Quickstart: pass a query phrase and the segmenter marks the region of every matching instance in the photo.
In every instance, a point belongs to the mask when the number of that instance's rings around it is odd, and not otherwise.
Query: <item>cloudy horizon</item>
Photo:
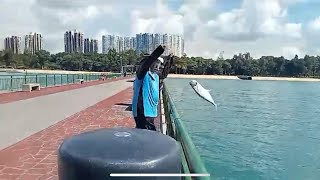
[[[31,32],[41,33],[44,38],[44,49],[54,53],[64,51],[63,36],[66,31],[75,29],[84,33],[84,37],[99,39],[99,52],[101,52],[101,41],[102,35],[112,34],[126,36],[133,36],[138,33],[158,33],[181,34],[185,40],[185,51],[188,56],[198,56],[216,58],[223,50],[225,58],[231,58],[234,54],[250,52],[253,57],[258,58],[264,55],[281,56],[291,59],[296,54],[301,57],[306,54],[313,55],[320,55],[320,42],[315,38],[320,36],[320,14],[315,13],[320,11],[320,1],[314,0],[153,0],[131,0],[125,1],[105,0],[0,0],[0,38],[3,39],[8,36],[15,35],[23,36]],[[4,44],[0,42],[0,49],[3,49]]]

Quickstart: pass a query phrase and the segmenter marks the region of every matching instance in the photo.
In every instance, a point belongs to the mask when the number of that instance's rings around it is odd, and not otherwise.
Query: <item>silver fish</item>
[[[189,84],[200,97],[214,105],[217,111],[217,106],[212,97],[210,94],[210,90],[205,89],[204,87],[195,80],[191,80]]]

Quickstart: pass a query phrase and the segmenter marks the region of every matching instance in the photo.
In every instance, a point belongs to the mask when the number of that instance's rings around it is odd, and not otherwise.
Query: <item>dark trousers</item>
[[[134,118],[136,123],[136,127],[134,128],[142,129],[146,129],[156,131],[156,129],[154,123],[154,118],[150,117],[146,117],[142,115],[143,116],[139,115],[141,116],[138,115],[138,116]]]
[[[137,113],[137,117],[134,117],[136,125],[136,128],[141,129],[146,129],[156,131],[156,126],[155,128],[154,122],[155,118],[153,117],[146,117],[144,116],[143,105],[142,106],[140,105],[141,106],[138,105]]]

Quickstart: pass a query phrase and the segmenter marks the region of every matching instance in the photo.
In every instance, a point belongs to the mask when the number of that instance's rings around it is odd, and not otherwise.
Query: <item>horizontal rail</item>
[[[100,79],[102,74],[15,74],[11,75],[0,75],[0,91],[9,91],[20,90],[22,89],[22,85],[28,83],[39,83],[41,87],[49,87],[61,85],[72,84],[77,83],[78,78],[79,79],[83,79],[85,81],[91,81],[98,80]],[[107,78],[118,77],[122,76],[120,75],[122,74],[117,73],[110,73],[105,75]]]

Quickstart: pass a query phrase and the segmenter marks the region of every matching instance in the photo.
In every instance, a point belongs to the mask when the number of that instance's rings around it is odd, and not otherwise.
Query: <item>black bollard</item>
[[[180,173],[181,169],[181,154],[179,146],[173,138],[154,131],[138,129],[120,128],[115,128],[113,129],[101,129],[80,134],[64,140],[59,149],[58,160],[58,168],[59,180],[103,180],[114,179],[119,180],[146,179],[150,180],[161,179],[182,179],[179,177],[111,177],[110,173],[150,173],[154,174],[165,173]]]

